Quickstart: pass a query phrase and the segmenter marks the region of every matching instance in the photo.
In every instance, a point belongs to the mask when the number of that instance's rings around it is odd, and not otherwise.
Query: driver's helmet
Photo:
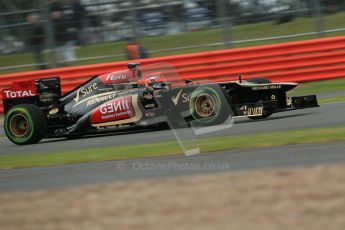
[[[159,89],[161,87],[159,83],[159,77],[157,76],[153,76],[145,80],[145,87],[148,88]]]

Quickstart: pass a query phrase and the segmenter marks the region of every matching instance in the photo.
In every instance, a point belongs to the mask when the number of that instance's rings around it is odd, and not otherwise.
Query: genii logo
[[[93,110],[91,114],[90,119],[91,124],[95,124],[108,122],[126,119],[130,118],[135,116],[135,113],[132,102],[132,98],[129,96],[126,97],[118,98],[105,103],[100,106],[94,110]]]

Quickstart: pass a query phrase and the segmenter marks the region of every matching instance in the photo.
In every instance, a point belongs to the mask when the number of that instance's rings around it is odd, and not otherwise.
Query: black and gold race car
[[[172,65],[161,63],[141,67],[136,63],[129,63],[126,70],[102,74],[94,77],[61,97],[60,79],[57,77],[14,82],[10,88],[3,90],[2,94],[4,102],[5,118],[4,126],[6,135],[13,143],[21,145],[39,142],[43,138],[66,136],[72,139],[83,135],[138,128],[147,128],[166,123],[174,124],[176,128],[180,122],[191,125],[212,126],[221,124],[230,117],[247,117],[253,119],[262,119],[278,112],[319,106],[315,95],[292,97],[287,97],[286,92],[296,87],[298,83],[272,83],[266,78],[254,78],[246,81],[242,80],[223,82],[195,82],[180,78]]]

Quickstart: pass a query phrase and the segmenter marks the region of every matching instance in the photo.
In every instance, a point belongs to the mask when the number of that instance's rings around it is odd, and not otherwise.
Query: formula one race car
[[[15,82],[10,87],[2,92],[5,115],[4,129],[7,136],[13,143],[20,145],[39,142],[42,138],[59,137],[76,138],[84,135],[137,128],[147,128],[165,123],[178,124],[183,122],[193,125],[209,126],[221,124],[230,117],[247,117],[253,119],[265,118],[276,112],[319,106],[315,95],[295,97],[287,97],[286,92],[296,87],[297,83],[271,83],[268,79],[260,78],[255,79],[213,83],[194,82],[190,80],[181,80],[172,66],[166,63],[160,63],[141,67],[136,63],[131,63],[126,70],[103,74],[94,77],[61,97],[60,79],[57,77]]]

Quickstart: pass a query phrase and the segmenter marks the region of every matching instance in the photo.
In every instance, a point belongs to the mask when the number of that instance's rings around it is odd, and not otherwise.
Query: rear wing
[[[61,88],[60,81],[59,77],[52,77],[54,78],[49,78],[35,79],[23,81],[16,81],[12,83],[10,87],[3,90],[2,95],[5,115],[13,106],[20,104],[35,104],[40,107],[48,106],[61,97]]]

